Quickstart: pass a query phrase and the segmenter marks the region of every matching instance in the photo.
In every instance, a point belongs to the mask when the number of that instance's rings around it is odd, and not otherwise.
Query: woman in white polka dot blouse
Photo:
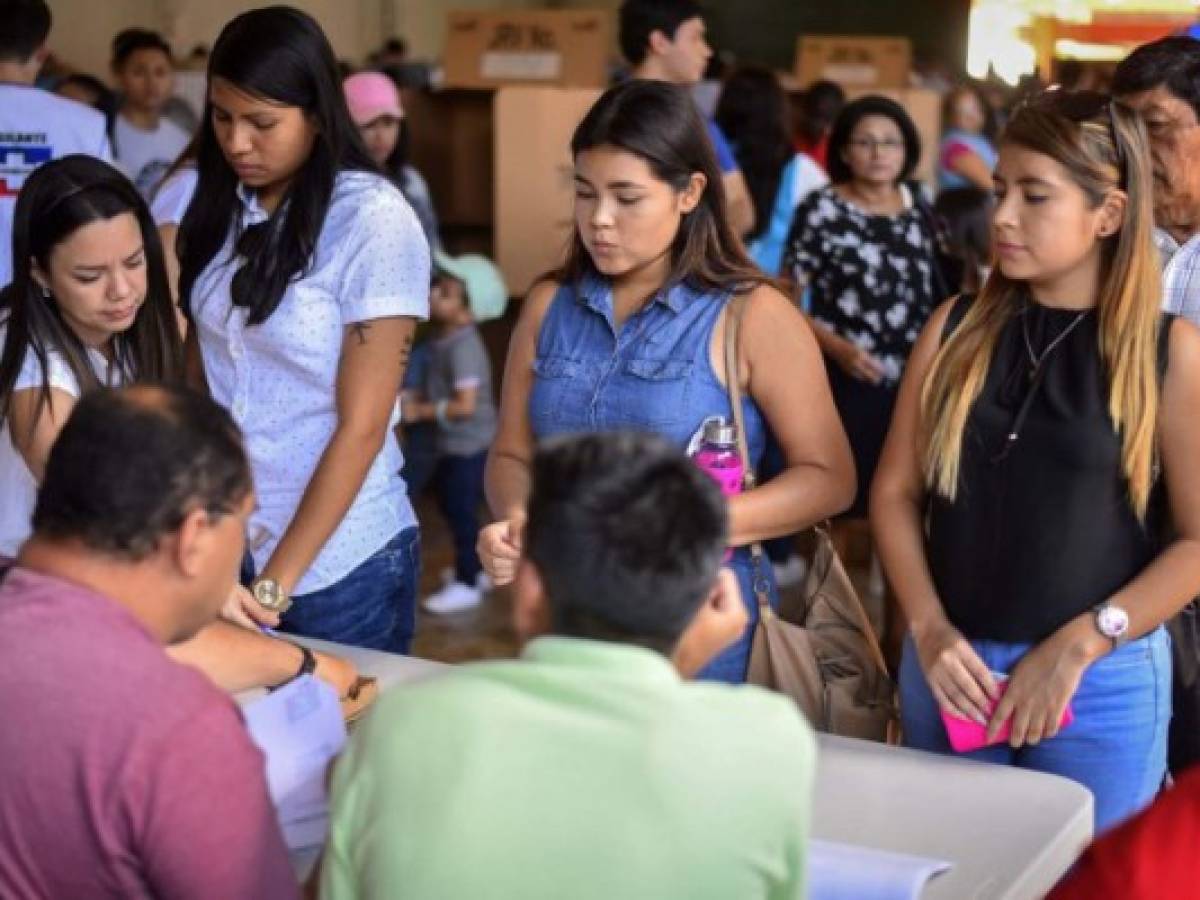
[[[226,26],[210,54],[207,106],[199,139],[197,194],[181,224],[178,239],[181,305],[192,322],[186,347],[190,376],[230,410],[245,434],[255,480],[257,507],[251,519],[245,579],[257,600],[283,612],[284,631],[405,653],[413,635],[419,543],[415,517],[400,475],[401,453],[393,435],[398,392],[417,320],[428,316],[429,250],[416,217],[401,193],[377,172],[348,115],[331,47],[314,19],[292,8],[273,7],[241,14]]]

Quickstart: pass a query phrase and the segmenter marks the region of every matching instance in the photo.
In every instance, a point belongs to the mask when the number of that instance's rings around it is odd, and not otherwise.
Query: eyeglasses
[[[889,151],[893,151],[903,149],[905,145],[902,140],[890,139],[877,140],[868,138],[866,139],[852,139],[847,143],[852,149],[863,152],[872,153],[876,150]]]

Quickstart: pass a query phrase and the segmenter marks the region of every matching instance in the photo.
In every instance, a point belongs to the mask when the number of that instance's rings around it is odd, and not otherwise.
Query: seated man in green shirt
[[[473,664],[387,694],[352,739],[333,776],[331,836],[321,873],[323,898],[496,898],[598,900],[802,898],[816,750],[812,733],[790,700],[754,687],[685,681],[743,631],[746,618],[735,577],[723,568],[728,515],[718,490],[692,461],[650,435],[610,434],[572,438],[547,445],[534,460],[523,560],[514,584],[514,621],[525,645],[519,660]]]

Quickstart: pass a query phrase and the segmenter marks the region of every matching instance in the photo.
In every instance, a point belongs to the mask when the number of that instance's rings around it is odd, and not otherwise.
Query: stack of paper
[[[810,900],[917,900],[929,879],[951,868],[949,862],[856,846],[814,840],[809,842],[808,881]]]
[[[243,708],[243,713],[252,738],[265,755],[268,786],[288,848],[293,851],[319,847],[325,840],[328,828],[327,770],[333,759],[341,752],[346,740],[346,733],[337,696],[331,687],[311,676],[303,676]]]

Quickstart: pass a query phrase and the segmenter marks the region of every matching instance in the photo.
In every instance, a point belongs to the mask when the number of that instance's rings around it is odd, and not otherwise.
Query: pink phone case
[[[993,741],[987,741],[987,726],[942,710],[941,714],[951,746],[956,752],[963,753],[973,751],[987,746],[1006,742],[1011,735],[1011,718],[1004,722]],[[988,707],[989,716],[994,710],[1007,686],[1007,679],[1003,676],[996,676],[999,695]],[[1073,708],[1068,704],[1060,722],[1060,729],[1069,726],[1074,720]]]

